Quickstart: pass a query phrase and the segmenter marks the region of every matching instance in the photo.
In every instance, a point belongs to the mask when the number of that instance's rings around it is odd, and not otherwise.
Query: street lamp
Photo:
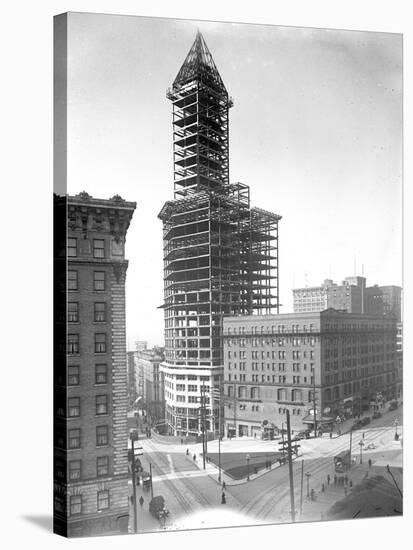
[[[309,480],[311,475],[308,471],[305,475],[306,475],[307,483],[307,498],[311,497],[310,496],[310,491]]]
[[[250,459],[250,455],[248,454],[246,455],[247,467],[247,481],[251,480],[250,479],[249,464]]]
[[[364,445],[364,441],[362,439],[359,443],[360,449],[360,464],[362,464],[362,449]]]

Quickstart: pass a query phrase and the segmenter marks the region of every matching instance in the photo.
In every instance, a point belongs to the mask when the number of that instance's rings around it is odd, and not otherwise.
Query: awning
[[[321,417],[317,416],[316,417],[316,423],[319,424],[326,424],[333,423],[335,418],[331,417],[322,415]],[[302,422],[305,423],[309,423],[313,424],[314,422],[314,415],[310,414],[303,418]]]

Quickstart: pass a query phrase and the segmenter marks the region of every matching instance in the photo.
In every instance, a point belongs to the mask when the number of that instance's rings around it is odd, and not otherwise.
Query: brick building
[[[60,259],[68,263],[60,283],[60,295],[58,299],[59,320],[68,335],[60,341],[55,366],[55,530],[69,536],[85,536],[124,532],[128,531],[128,473],[127,450],[128,443],[127,414],[128,401],[125,326],[125,277],[128,263],[124,253],[126,233],[136,205],[117,196],[109,200],[95,199],[84,192],[74,196],[59,199],[62,212],[67,220],[66,249],[60,248]],[[63,340],[67,346],[64,358],[61,353]]]
[[[285,418],[285,410],[289,408],[292,428],[296,431],[314,427],[313,411],[315,398],[317,426],[328,430],[338,413],[351,409],[355,412],[368,406],[371,398],[380,390],[388,399],[396,395],[397,385],[396,342],[396,320],[390,317],[353,314],[329,309],[322,312],[255,316],[226,317],[223,324],[224,344],[225,434],[232,435],[261,436],[270,427],[276,430],[281,428]]]
[[[402,319],[402,291],[401,287],[393,285],[381,286],[375,285],[371,287],[367,287],[366,292],[366,311],[373,314],[394,315],[399,323]]]

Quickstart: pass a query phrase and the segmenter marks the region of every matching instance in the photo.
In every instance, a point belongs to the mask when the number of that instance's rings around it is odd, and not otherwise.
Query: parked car
[[[367,425],[371,422],[371,418],[369,417],[365,417],[361,419],[360,424],[361,427]]]
[[[382,415],[383,414],[378,411],[376,411],[373,413],[373,417],[371,418],[375,419],[380,418]]]
[[[389,411],[392,411],[397,409],[398,407],[398,402],[395,400],[394,400],[390,402],[389,407]]]
[[[362,426],[361,421],[358,421],[354,422],[351,428],[352,431],[356,430],[360,428]]]
[[[296,434],[296,439],[308,439],[310,436],[310,430],[304,430],[306,431],[301,431]]]

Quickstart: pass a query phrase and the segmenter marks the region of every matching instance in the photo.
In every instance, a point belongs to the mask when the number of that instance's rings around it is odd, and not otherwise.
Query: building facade
[[[402,291],[401,287],[393,285],[381,286],[375,285],[366,289],[366,311],[375,314],[394,315],[399,323],[402,321]]]
[[[355,413],[367,407],[376,392],[380,392],[389,399],[395,396],[397,391],[396,330],[396,320],[390,317],[355,314],[329,309],[322,312],[255,316],[226,317],[223,324],[224,334],[224,382],[225,404],[225,432],[227,436],[263,436],[269,426],[278,431],[284,426],[286,408],[290,411],[292,430],[302,430],[314,427],[314,409],[317,428],[330,429],[335,418],[350,408]]]
[[[135,368],[135,379],[138,383],[140,402],[140,407],[144,408],[148,416],[151,425],[156,425],[164,420],[165,416],[165,405],[164,374],[160,369],[160,365],[164,358],[162,350],[158,348],[149,349],[132,352],[134,354]]]
[[[295,313],[315,312],[330,308],[346,311],[350,313],[364,313],[366,280],[364,277],[355,276],[345,278],[341,285],[336,284],[331,279],[326,279],[323,284],[317,287],[308,287],[293,289],[293,309]]]
[[[58,521],[67,522],[67,536],[86,536],[112,533],[127,532],[129,519],[127,450],[128,444],[127,414],[128,404],[125,322],[125,280],[128,263],[124,251],[126,235],[136,204],[115,196],[109,200],[96,199],[83,192],[76,196],[63,198],[67,214],[67,247],[60,252],[67,264],[67,270],[61,286],[60,309],[62,324],[67,327],[65,360],[58,363],[55,376],[55,513]]]
[[[164,269],[165,357],[161,367],[165,377],[166,420],[170,433],[177,435],[199,435],[202,429],[213,432],[218,430],[218,404],[211,397],[214,388],[219,387],[223,373],[222,320],[224,315],[278,312],[278,222],[281,216],[250,206],[249,186],[241,183],[229,183],[229,110],[233,104],[202,36],[198,31],[195,41],[167,95],[173,106],[174,200],[166,202],[159,215],[163,223]],[[200,422],[201,398],[204,406]]]

